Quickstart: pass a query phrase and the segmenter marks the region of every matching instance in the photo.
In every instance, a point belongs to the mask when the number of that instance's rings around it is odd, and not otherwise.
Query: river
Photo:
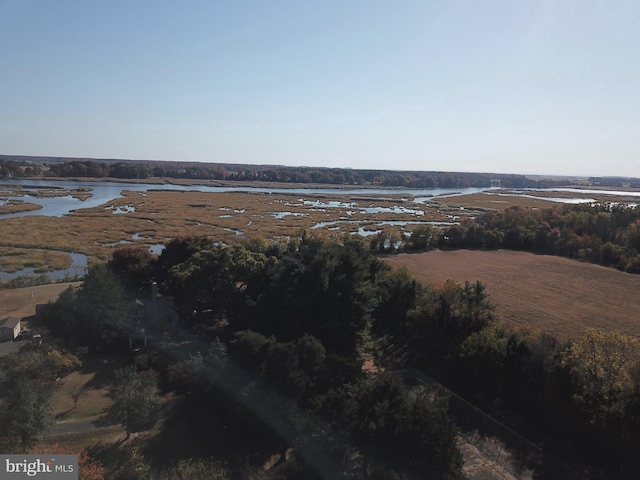
[[[37,215],[59,217],[78,209],[100,206],[122,197],[122,191],[126,190],[144,192],[151,190],[178,191],[194,191],[218,193],[232,192],[283,193],[283,194],[310,195],[324,194],[331,195],[355,195],[360,194],[385,196],[390,195],[411,195],[417,203],[434,199],[445,198],[490,191],[503,190],[495,187],[451,189],[368,188],[281,188],[267,187],[186,185],[91,181],[53,180],[0,180],[0,198],[17,199],[42,206],[37,210],[7,214],[0,214],[0,219]],[[551,192],[574,193],[577,197],[546,197],[545,199],[561,203],[569,203],[590,202],[594,199],[581,197],[594,194],[633,197],[640,197],[640,191],[614,191],[579,188],[550,188],[548,189],[516,189],[510,193],[525,196],[535,196],[535,192]],[[15,187],[19,186],[26,190],[54,189],[64,191],[79,189],[86,189],[91,195],[87,200],[80,200],[70,195],[54,197],[40,197],[28,194],[17,196],[2,191],[3,186]]]
[[[74,210],[99,206],[110,202],[117,198],[121,198],[124,190],[143,192],[151,190],[178,191],[193,191],[217,193],[236,192],[279,193],[301,195],[327,194],[332,195],[354,195],[358,194],[375,195],[410,195],[418,197],[422,196],[430,199],[477,193],[493,189],[490,188],[434,189],[362,188],[285,188],[234,186],[223,186],[156,184],[116,182],[90,182],[63,180],[5,180],[0,182],[0,189],[5,186],[19,186],[26,190],[55,189],[66,191],[82,188],[89,189],[91,197],[85,200],[80,200],[68,195],[56,197],[39,197],[34,195],[14,196],[0,192],[0,198],[19,199],[25,202],[40,205],[41,209],[9,214],[0,214],[0,219],[36,215],[41,215],[59,217],[67,214]]]

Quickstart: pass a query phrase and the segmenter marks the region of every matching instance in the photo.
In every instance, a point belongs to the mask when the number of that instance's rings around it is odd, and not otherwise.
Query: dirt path
[[[563,340],[577,337],[587,328],[615,329],[627,334],[640,336],[640,275],[627,274],[614,269],[558,257],[511,251],[490,251],[459,250],[455,251],[436,251],[418,254],[403,254],[386,258],[386,262],[395,267],[407,267],[419,281],[425,284],[440,285],[448,279],[473,282],[479,280],[485,285],[499,317],[504,321],[522,325],[532,325],[550,333]]]

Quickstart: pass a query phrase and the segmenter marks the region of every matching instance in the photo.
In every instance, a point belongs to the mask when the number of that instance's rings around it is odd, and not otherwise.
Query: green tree
[[[74,303],[77,314],[77,327],[80,340],[88,343],[89,349],[96,350],[111,347],[116,340],[122,337],[129,330],[129,322],[127,304],[122,285],[112,272],[103,264],[95,264],[90,266],[81,287],[76,296]]]
[[[394,252],[400,249],[403,243],[403,237],[399,231],[395,228],[384,228],[371,238],[369,242],[370,248],[373,252],[384,253]]]
[[[244,296],[251,286],[252,280],[256,277],[260,277],[267,264],[268,260],[264,254],[251,252],[241,245],[236,245],[232,247],[216,246],[211,249],[200,251],[194,254],[185,262],[172,268],[170,275],[170,282],[177,298],[181,303],[191,305],[197,310],[210,310],[216,314],[221,315],[227,314],[238,299]]]
[[[202,236],[179,236],[168,242],[158,258],[155,266],[156,268],[155,275],[159,284],[167,281],[170,269],[187,261],[191,256],[200,251],[212,249],[216,243],[210,238]]]
[[[303,238],[298,247],[291,251],[278,262],[278,267],[256,305],[255,321],[244,327],[269,335],[275,335],[279,341],[290,341],[307,333],[320,340],[327,350],[356,360],[356,353],[371,323],[371,315],[377,300],[375,281],[378,275],[387,268],[383,263],[373,256],[364,243],[355,239],[347,238],[341,243],[324,243],[314,238]]]
[[[364,478],[368,478],[372,471],[384,470],[394,472],[402,478],[439,479],[461,478],[461,456],[456,445],[456,428],[448,415],[446,405],[440,400],[421,393],[411,396],[398,378],[390,374],[381,374],[363,381],[351,388],[342,405],[342,423],[347,426],[352,443],[362,454],[362,472]]]
[[[508,340],[500,329],[490,326],[468,336],[462,343],[460,349],[460,357],[467,390],[477,392],[477,396],[488,396],[490,401],[500,392],[496,391],[504,385],[509,352],[508,345]]]
[[[27,451],[36,443],[39,434],[52,422],[51,407],[51,400],[56,389],[56,378],[79,368],[81,363],[74,355],[42,344],[40,348],[17,352],[1,359],[0,368],[0,435],[0,451],[17,453]]]
[[[187,394],[200,394],[209,391],[217,381],[219,377],[225,373],[225,369],[227,365],[227,347],[217,338],[209,348],[204,356],[199,350],[193,354],[188,358],[179,362],[169,366],[167,370],[167,378],[170,385],[176,392]]]
[[[138,373],[133,365],[127,368],[115,370],[115,379],[109,389],[109,396],[115,401],[108,412],[109,418],[125,427],[128,440],[131,433],[148,429],[154,425],[158,418],[160,408],[163,402],[157,391],[157,376],[151,371]]]
[[[462,457],[457,447],[456,439],[457,429],[448,414],[448,409],[444,400],[436,398],[430,399],[424,393],[418,395],[409,402],[401,420],[394,446],[394,464],[399,466],[398,471],[406,470],[410,479],[460,479],[464,478],[461,471],[462,463]]]
[[[0,398],[0,442],[0,451],[7,453],[20,453],[29,451],[37,442],[39,434],[52,423],[51,406],[51,400],[54,388],[52,382],[38,381],[21,378],[9,386],[4,386],[5,390]]]
[[[153,480],[151,467],[148,461],[136,446],[128,445],[121,449],[120,455],[113,466],[109,465],[109,479],[118,480]]]
[[[439,240],[439,236],[433,226],[429,225],[422,225],[417,227],[412,231],[407,244],[408,249],[416,251],[419,250],[427,250],[436,246]]]
[[[77,344],[79,331],[78,324],[78,317],[76,309],[76,292],[75,288],[70,286],[59,295],[58,299],[54,302],[49,302],[43,310],[43,314],[44,322],[51,332],[71,344]]]
[[[494,319],[493,313],[494,307],[488,300],[489,296],[484,285],[479,281],[472,283],[465,281],[463,296],[466,310],[465,315],[472,323],[471,327],[474,331],[478,331],[491,323]]]
[[[473,284],[466,282],[464,286],[453,280],[447,280],[439,289],[426,288],[416,303],[416,308],[408,313],[408,319],[411,335],[416,345],[424,349],[428,356],[432,359],[437,360],[457,353],[460,346],[465,339],[473,333],[482,330],[493,321],[492,307],[488,301],[488,296],[483,285],[479,282]]]
[[[378,335],[405,335],[407,331],[407,313],[415,308],[417,300],[422,293],[422,286],[414,279],[406,268],[382,271],[376,280],[376,286],[378,301],[373,313],[372,330]]]

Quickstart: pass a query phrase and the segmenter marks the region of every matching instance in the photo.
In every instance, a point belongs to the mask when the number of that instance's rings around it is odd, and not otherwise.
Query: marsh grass
[[[69,189],[62,187],[45,186],[28,188],[17,185],[0,185],[1,193],[7,196],[12,196],[12,197],[28,195],[32,197],[43,198],[51,198],[56,197],[71,196],[80,200],[86,200],[92,196],[91,190],[90,188],[80,187],[73,189]]]
[[[71,258],[68,254],[61,252],[20,248],[4,247],[0,246],[0,270],[5,272],[12,273],[30,267],[34,268],[34,273],[43,273],[52,270],[63,270],[69,268],[71,264]]]
[[[24,212],[37,210],[42,208],[42,206],[31,203],[25,202],[21,200],[12,199],[8,199],[3,205],[0,205],[0,214],[8,214]]]
[[[76,210],[62,217],[30,216],[0,220],[2,227],[0,246],[26,250],[37,249],[85,253],[91,262],[108,260],[116,247],[131,243],[148,246],[165,243],[178,235],[206,235],[223,244],[233,244],[244,238],[288,238],[306,230],[318,236],[335,237],[345,233],[355,234],[362,225],[370,223],[367,229],[376,230],[382,228],[377,224],[387,221],[451,221],[451,214],[446,203],[413,203],[412,199],[397,195],[386,195],[380,198],[371,195],[277,194],[238,192],[212,193],[193,191],[184,192],[152,190],[141,192],[124,190],[123,197],[96,207]],[[364,213],[363,208],[388,207],[392,204],[420,210],[423,214],[381,212],[377,213]],[[30,265],[43,270],[53,268],[50,263],[53,259],[34,252]],[[303,200],[318,200],[323,203],[340,202],[339,206],[323,207]],[[135,210],[122,214],[114,213],[118,208],[129,206]],[[473,213],[457,209],[457,215],[462,216]],[[326,226],[317,226],[321,222],[339,222]],[[16,267],[27,262],[14,260]],[[414,225],[408,225],[404,230],[410,230]],[[398,232],[403,227],[392,227]]]

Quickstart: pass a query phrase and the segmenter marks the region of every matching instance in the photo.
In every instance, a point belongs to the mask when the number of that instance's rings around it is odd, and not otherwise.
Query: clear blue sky
[[[0,0],[0,153],[13,154],[402,169],[586,175],[640,175],[640,1],[551,0],[287,1],[132,1]]]

